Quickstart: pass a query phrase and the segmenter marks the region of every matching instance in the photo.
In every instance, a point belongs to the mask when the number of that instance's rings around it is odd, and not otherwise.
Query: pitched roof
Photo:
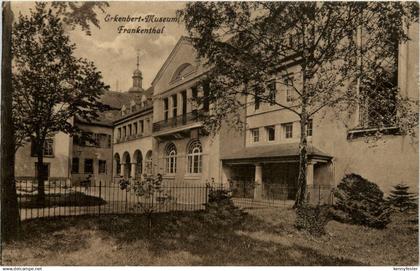
[[[113,109],[120,110],[123,104],[125,104],[129,103],[130,99],[130,94],[126,92],[107,91],[102,95],[100,99],[102,103],[106,104],[112,107]]]
[[[150,88],[143,93],[131,93],[125,92],[107,91],[100,97],[100,101],[104,104],[109,105],[112,109],[102,112],[98,113],[99,117],[95,120],[89,121],[79,118],[81,117],[76,117],[76,121],[80,123],[103,126],[107,126],[111,127],[114,121],[121,118],[121,109],[123,105],[129,105],[132,100],[135,100],[136,102],[140,101],[144,93],[147,97],[151,97],[153,94],[153,90],[154,89]]]
[[[299,143],[289,143],[285,144],[281,144],[260,146],[255,146],[243,148],[240,150],[231,154],[221,157],[222,160],[250,160],[259,158],[296,158],[299,154]],[[333,157],[313,146],[308,144],[307,153],[309,157],[317,157],[329,160]]]

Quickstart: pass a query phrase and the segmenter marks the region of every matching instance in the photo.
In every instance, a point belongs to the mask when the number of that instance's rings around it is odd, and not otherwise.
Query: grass
[[[37,195],[19,195],[19,208],[45,208],[49,207],[70,206],[93,206],[102,205],[106,203],[103,199],[98,197],[87,195],[81,192],[71,192],[66,194],[60,193],[45,194],[45,200],[41,205],[37,201]]]
[[[393,214],[393,222],[383,231],[360,226],[343,224],[335,221],[328,222],[325,236],[316,238],[304,232],[297,231],[293,226],[295,215],[294,210],[283,208],[277,209],[260,209],[250,210],[241,223],[230,227],[211,227],[204,212],[158,214],[154,215],[152,236],[148,234],[147,220],[144,216],[112,215],[98,217],[88,216],[70,217],[58,219],[39,219],[29,220],[22,223],[23,233],[21,240],[4,246],[2,258],[4,265],[255,265],[418,265],[418,223],[417,214]]]

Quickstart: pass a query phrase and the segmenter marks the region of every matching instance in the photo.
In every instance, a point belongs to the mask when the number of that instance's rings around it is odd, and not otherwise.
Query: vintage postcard
[[[308,2],[114,1],[104,2],[2,1],[1,156],[1,215],[2,265],[13,268],[17,266],[196,266],[395,266],[416,270],[419,262],[418,223],[419,157],[418,127],[419,85],[419,2]]]

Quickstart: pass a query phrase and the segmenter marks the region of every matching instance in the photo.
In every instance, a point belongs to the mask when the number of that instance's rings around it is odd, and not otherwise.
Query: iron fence
[[[68,185],[61,183],[45,182],[45,198],[41,202],[38,198],[38,186],[36,182],[30,181],[21,181],[16,183],[21,220],[42,217],[52,217],[78,215],[90,214],[90,215],[113,214],[135,213],[139,214],[151,209],[155,212],[186,211],[194,211],[204,209],[208,198],[209,187],[205,185],[196,186],[188,184],[164,184],[159,192],[154,193],[152,197],[140,197],[131,191],[126,189],[121,189],[119,183],[94,183],[83,185]]]
[[[125,214],[129,213],[140,214],[149,211],[156,212],[191,211],[204,210],[209,198],[209,192],[216,189],[228,190],[235,205],[241,208],[257,208],[291,206],[294,202],[294,197],[297,188],[282,185],[265,183],[260,187],[256,186],[252,187],[252,193],[247,189],[245,195],[235,187],[225,184],[209,184],[193,185],[189,183],[164,183],[159,191],[148,197],[139,197],[132,191],[122,188],[118,182],[102,183],[85,183],[74,185],[64,182],[45,182],[44,186],[45,192],[45,197],[41,202],[38,197],[38,187],[37,182],[28,180],[16,182],[20,215],[22,220],[43,217],[54,217],[80,215]],[[332,203],[334,198],[330,186],[308,186],[307,193],[309,202],[317,204]]]

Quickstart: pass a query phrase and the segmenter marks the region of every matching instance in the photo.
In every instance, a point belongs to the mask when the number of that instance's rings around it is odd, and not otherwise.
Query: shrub
[[[235,206],[231,198],[231,192],[221,187],[219,188],[215,188],[209,185],[210,191],[209,189],[208,203],[206,203],[206,209],[205,218],[206,222],[210,225],[219,227],[236,225],[241,222],[245,215],[245,213],[241,210]]]
[[[410,186],[402,184],[397,184],[399,185],[394,186],[393,189],[387,199],[389,205],[397,209],[402,212],[405,211],[409,209],[416,209],[417,207],[417,199],[414,193],[412,193],[408,192]]]
[[[371,182],[357,174],[349,174],[344,177],[338,186],[335,192],[336,201],[335,208],[339,212],[335,212],[334,217],[337,220],[348,223],[363,225],[375,228],[385,228],[390,221],[390,210],[383,198],[384,194],[376,184]]]
[[[296,213],[296,220],[295,224],[296,228],[300,230],[304,230],[315,236],[319,236],[325,234],[325,227],[331,218],[330,213],[330,207],[325,205],[309,206],[311,205],[304,205],[297,208]]]

